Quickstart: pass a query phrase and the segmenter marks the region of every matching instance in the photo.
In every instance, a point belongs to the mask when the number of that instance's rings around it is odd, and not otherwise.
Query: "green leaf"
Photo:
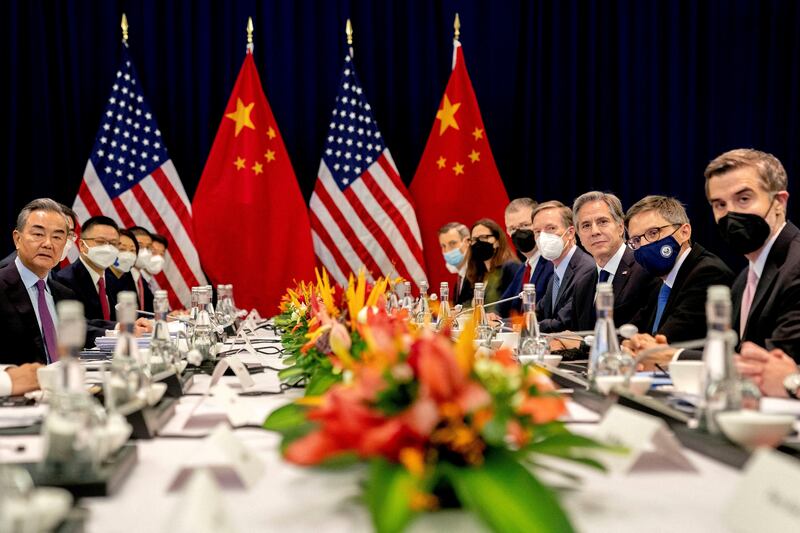
[[[371,514],[374,526],[378,533],[392,533],[402,531],[415,514],[410,507],[412,493],[416,490],[415,481],[411,474],[401,465],[387,461],[382,458],[377,458],[370,461],[365,496],[367,505]]]
[[[279,379],[283,380],[287,380],[289,378],[297,376],[302,376],[305,374],[305,370],[301,367],[297,366],[293,366],[288,368],[282,369],[278,374]]]
[[[341,376],[332,374],[331,372],[323,369],[317,369],[311,376],[306,387],[305,396],[318,396],[324,393],[333,385],[341,381]]]
[[[268,416],[263,425],[264,429],[283,433],[288,430],[296,427],[307,422],[306,418],[307,408],[293,403],[290,403],[275,410]]]
[[[551,491],[542,484],[508,452],[493,448],[486,453],[484,465],[474,467],[459,467],[452,465],[441,465],[447,466],[445,474],[452,483],[461,502],[478,516],[494,531],[503,532],[551,533],[574,531],[565,513]]]

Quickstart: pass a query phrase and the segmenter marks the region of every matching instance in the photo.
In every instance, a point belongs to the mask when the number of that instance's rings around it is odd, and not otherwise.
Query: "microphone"
[[[488,307],[494,306],[503,303],[516,300],[521,298],[523,293],[520,293],[516,295],[508,298],[502,299],[492,302],[483,305],[484,309]],[[470,307],[458,313],[456,317],[472,312],[474,309]]]
[[[624,338],[629,339],[638,333],[638,329],[635,325],[629,324],[624,324],[616,329],[617,334]],[[586,344],[592,346],[594,339],[594,331],[584,331],[580,332],[575,332],[576,335],[583,335],[585,339],[583,339]]]

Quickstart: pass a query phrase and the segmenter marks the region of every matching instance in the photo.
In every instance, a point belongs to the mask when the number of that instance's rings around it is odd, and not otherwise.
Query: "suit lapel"
[[[699,261],[700,257],[704,250],[700,245],[695,243],[680,268],[673,284],[671,288],[669,296],[663,312],[662,316],[668,316],[671,312],[686,280]],[[655,319],[655,309],[652,315],[650,325]]]
[[[37,318],[28,292],[23,283],[15,266],[13,266],[13,271],[9,271],[10,276],[7,288],[9,301],[12,302],[20,316],[22,322],[29,333],[28,334],[36,346],[42,359],[44,359],[45,351],[41,332]]]
[[[612,280],[612,285],[614,294],[615,302],[621,301],[624,289],[630,278],[630,274],[633,261],[633,253],[630,249],[626,247],[625,251]]]

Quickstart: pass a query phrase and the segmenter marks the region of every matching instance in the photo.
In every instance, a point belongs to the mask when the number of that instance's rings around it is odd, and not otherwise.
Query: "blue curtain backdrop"
[[[784,162],[792,183],[799,179],[798,149],[800,38],[800,3],[792,0],[686,1],[611,0],[491,1],[204,0],[70,1],[14,0],[2,2],[3,75],[2,164],[5,183],[0,219],[8,236],[1,239],[0,251],[12,249],[10,234],[15,214],[29,199],[46,194],[70,205],[75,196],[119,59],[121,13],[126,11],[130,25],[130,51],[174,162],[191,198],[244,55],[246,17],[255,18],[255,61],[306,198],[312,191],[345,50],[344,23],[349,16],[355,27],[355,64],[379,124],[406,183],[413,177],[450,71],[453,13],[460,11],[465,54],[496,160],[510,195],[570,201],[591,187],[618,192],[626,206],[649,193],[674,194],[688,204],[698,240],[719,252],[709,209],[704,198],[702,172],[707,161],[726,149],[750,145],[772,152]],[[259,231],[231,224],[231,231]],[[793,197],[789,214],[798,213]]]

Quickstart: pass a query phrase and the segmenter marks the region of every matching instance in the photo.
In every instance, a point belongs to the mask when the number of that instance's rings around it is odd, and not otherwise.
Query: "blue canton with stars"
[[[112,199],[128,190],[168,160],[169,156],[161,138],[161,133],[143,96],[126,46],[123,46],[121,66],[117,73],[90,159],[103,185]]]
[[[385,147],[381,134],[372,115],[370,106],[366,100],[352,64],[352,57],[346,56],[341,81],[326,140],[323,158],[335,181],[341,190],[345,189],[361,176],[366,169],[379,158]]]

